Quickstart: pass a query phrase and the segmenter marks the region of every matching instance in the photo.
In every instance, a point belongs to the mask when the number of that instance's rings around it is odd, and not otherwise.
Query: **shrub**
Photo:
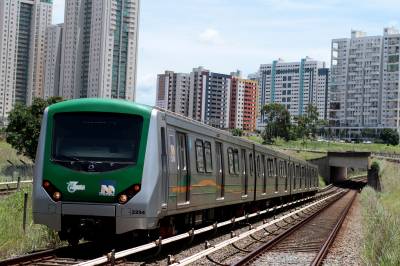
[[[399,135],[397,131],[393,129],[383,129],[381,134],[381,138],[384,143],[389,145],[393,145],[394,146],[399,145]]]

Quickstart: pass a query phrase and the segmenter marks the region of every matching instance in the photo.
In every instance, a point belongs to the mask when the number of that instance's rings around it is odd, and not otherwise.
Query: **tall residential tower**
[[[16,102],[30,105],[34,97],[43,97],[43,90],[44,76],[46,28],[51,24],[52,14],[52,0],[2,0],[0,3],[0,104],[0,123],[4,123],[8,112],[10,112]]]
[[[45,67],[44,88],[44,92],[43,97],[46,99],[55,96],[59,96],[61,63],[62,38],[63,24],[56,25],[48,26],[47,32],[46,39],[46,48]]]
[[[304,114],[308,105],[311,104],[317,107],[320,119],[326,119],[326,111],[327,95],[329,75],[329,69],[325,68],[325,63],[311,59],[307,57],[298,62],[285,62],[281,59],[275,61],[271,64],[264,64],[260,66],[259,75],[260,88],[259,99],[259,104],[260,108],[269,103],[277,103],[285,105],[292,117]],[[263,114],[258,119],[257,128],[262,130],[267,122]]]
[[[60,95],[67,99],[74,98],[96,97],[107,98],[117,98],[131,100],[135,99],[137,60],[138,27],[140,0],[66,0],[63,39],[63,45],[61,62]]]
[[[352,31],[351,38],[332,39],[331,79],[331,83],[329,95],[329,120],[330,126],[338,132],[345,130],[348,137],[353,134],[357,134],[362,130],[368,128],[377,130],[383,128],[390,128],[400,130],[400,85],[399,57],[400,43],[400,34],[395,28],[385,28],[383,36],[367,36],[366,33],[358,31]]]

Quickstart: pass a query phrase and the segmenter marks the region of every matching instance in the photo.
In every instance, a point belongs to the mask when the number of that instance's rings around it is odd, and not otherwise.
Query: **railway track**
[[[110,263],[112,260],[118,264],[130,264],[129,259],[126,258],[136,254],[140,254],[150,255],[150,257],[157,257],[153,254],[172,243],[172,250],[176,249],[173,245],[177,245],[182,247],[182,241],[186,243],[192,242],[195,237],[202,241],[206,239],[198,235],[209,233],[214,236],[213,232],[219,231],[223,232],[224,228],[231,226],[236,228],[247,227],[248,221],[268,214],[273,215],[288,209],[301,206],[312,200],[320,199],[326,197],[338,189],[333,187],[328,187],[315,196],[299,200],[240,217],[230,219],[224,222],[218,223],[185,233],[165,239],[161,239],[142,245],[126,249],[126,247],[117,247],[112,244],[99,246],[93,243],[88,243],[74,247],[64,247],[56,249],[43,251],[16,258],[0,261],[0,265],[39,265],[43,266],[74,265],[100,265]],[[138,265],[134,258],[132,265]],[[166,262],[167,254],[164,254],[165,264]],[[230,230],[226,230],[225,234]],[[143,255],[138,256],[143,258]],[[113,249],[115,252],[111,252]],[[150,261],[154,260],[151,258]]]
[[[14,182],[1,182],[0,185],[0,196],[4,196],[9,195],[17,191],[18,189],[18,182],[16,181],[12,181]],[[20,181],[20,185],[32,184],[32,180],[22,180],[24,181]]]
[[[355,191],[351,191],[320,212],[318,212],[287,230],[273,239],[269,241],[235,263],[233,265],[237,266],[242,265],[285,265],[295,261],[297,265],[321,265],[343,222],[357,194]]]

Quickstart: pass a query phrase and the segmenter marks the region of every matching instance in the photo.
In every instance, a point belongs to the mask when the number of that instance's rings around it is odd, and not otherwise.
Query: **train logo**
[[[71,181],[67,183],[67,189],[69,193],[75,193],[77,191],[84,191],[86,189],[85,185],[81,185],[77,184],[80,182],[76,181]]]
[[[99,195],[102,196],[115,196],[115,182],[109,181],[103,181],[100,187],[100,190]]]

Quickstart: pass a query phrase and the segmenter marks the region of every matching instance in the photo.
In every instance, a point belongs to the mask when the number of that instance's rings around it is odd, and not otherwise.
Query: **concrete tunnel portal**
[[[310,162],[318,166],[320,174],[324,178],[327,183],[333,183],[343,181],[347,178],[347,169],[351,168],[369,171],[371,168],[371,152],[355,152],[349,151],[347,152],[328,152],[326,157],[321,158],[312,160]]]

